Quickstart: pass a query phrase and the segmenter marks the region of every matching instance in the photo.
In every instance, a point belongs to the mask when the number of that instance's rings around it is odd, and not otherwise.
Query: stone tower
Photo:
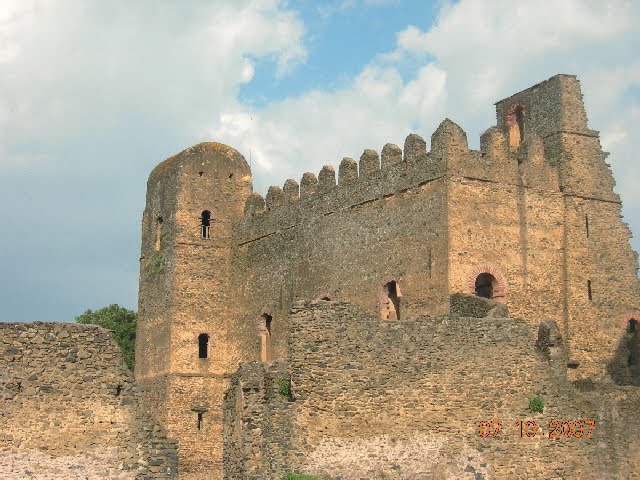
[[[244,203],[251,191],[251,178],[249,168],[243,156],[233,149],[219,143],[200,143],[166,160],[154,169],[148,180],[146,204],[142,222],[142,247],[139,295],[139,315],[136,349],[136,378],[144,389],[152,412],[166,428],[170,436],[179,442],[180,467],[184,473],[181,478],[205,478],[204,472],[221,471],[221,414],[222,396],[227,387],[229,375],[236,370],[238,361],[229,324],[237,315],[230,272],[233,250],[231,240],[232,224],[243,216]]]

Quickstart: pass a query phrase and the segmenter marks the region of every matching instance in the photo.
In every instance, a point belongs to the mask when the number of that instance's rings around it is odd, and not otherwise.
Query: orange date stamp
[[[559,420],[553,419],[541,426],[533,419],[519,420],[513,424],[516,436],[532,438],[538,436],[546,436],[551,439],[570,438],[590,438],[595,427],[596,422],[593,420]],[[502,419],[482,420],[478,425],[478,432],[480,436],[484,438],[496,437],[506,434]],[[543,432],[548,425],[547,435]]]

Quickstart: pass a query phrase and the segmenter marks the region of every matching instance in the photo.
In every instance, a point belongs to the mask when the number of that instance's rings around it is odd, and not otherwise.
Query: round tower
[[[251,173],[247,162],[239,152],[223,144],[208,142],[193,146],[159,164],[150,174],[147,187],[146,207],[143,216],[135,376],[145,392],[150,408],[172,437],[179,442],[181,478],[204,478],[201,472],[218,472],[212,478],[222,478],[222,452],[221,407],[229,376],[237,367],[238,360],[232,337],[232,320],[237,317],[238,305],[233,290],[231,263],[233,256],[233,223],[242,218],[246,198],[251,194]]]

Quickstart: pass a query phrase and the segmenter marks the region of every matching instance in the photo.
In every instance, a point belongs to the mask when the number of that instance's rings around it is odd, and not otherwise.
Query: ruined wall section
[[[284,386],[290,385],[290,374],[285,363],[280,362],[269,364],[254,362],[243,364],[236,373],[224,399],[224,478],[246,478],[265,479],[271,475],[281,478],[291,471],[289,466],[295,463],[295,458],[301,449],[294,446],[293,427],[293,416],[294,398],[283,390]]]
[[[633,408],[640,399],[637,389],[614,390],[611,395],[583,394],[572,387],[564,373],[564,364],[556,368],[536,349],[536,341],[525,322],[505,317],[469,318],[454,316],[422,317],[400,322],[383,321],[345,301],[296,302],[292,310],[289,356],[286,368],[291,374],[293,402],[287,402],[282,414],[293,419],[292,430],[269,428],[264,416],[280,401],[268,392],[265,369],[259,365],[245,366],[225,398],[225,468],[247,478],[281,479],[283,464],[264,461],[266,451],[289,452],[278,458],[289,462],[285,470],[346,478],[381,477],[421,479],[442,478],[544,478],[558,476],[569,479],[588,478],[633,478],[637,462],[632,456],[638,447],[629,444],[637,421]],[[549,438],[549,422],[554,419],[563,420],[592,419],[597,422],[590,438]],[[502,419],[499,435],[482,438],[477,427],[484,420]],[[515,422],[533,419],[543,431],[532,438],[521,436]],[[528,408],[529,396],[542,395],[545,412],[534,414]]]
[[[0,323],[0,415],[3,427],[0,436],[0,478],[25,478],[70,479],[91,477],[126,478],[175,478],[177,471],[176,444],[166,438],[165,431],[153,420],[143,405],[141,396],[116,344],[107,330],[91,325],[34,322],[30,323]]]
[[[325,181],[331,169],[324,167],[314,194],[308,194],[308,183],[299,196],[292,188],[290,180],[282,193],[282,204],[278,203],[277,189],[272,188],[267,196],[266,211],[258,212],[259,200],[254,196],[249,201],[244,222],[236,226],[237,255],[235,259],[236,278],[244,278],[242,296],[247,309],[239,327],[239,340],[245,342],[250,361],[259,358],[259,337],[257,325],[263,312],[272,315],[272,339],[276,359],[286,357],[288,331],[287,316],[291,303],[297,298],[349,298],[371,312],[380,311],[382,291],[386,282],[396,281],[401,295],[401,317],[406,318],[422,313],[443,313],[448,311],[447,278],[446,198],[447,194],[444,163],[427,155],[425,141],[412,134],[406,141],[404,159],[398,147],[388,145],[383,149],[382,164],[374,151],[366,150],[360,160],[359,170],[351,159],[343,159],[337,184]]]

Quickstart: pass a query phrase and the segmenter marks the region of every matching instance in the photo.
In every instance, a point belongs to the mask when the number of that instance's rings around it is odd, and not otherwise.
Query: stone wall
[[[640,403],[640,392],[632,387],[610,393],[579,392],[567,381],[564,368],[552,368],[544,354],[536,350],[536,341],[524,321],[497,317],[473,318],[453,316],[423,317],[397,322],[380,320],[348,302],[297,302],[292,311],[289,361],[286,367],[280,366],[278,376],[291,375],[292,402],[275,393],[268,366],[246,365],[237,374],[225,400],[225,466],[228,472],[241,472],[245,477],[232,475],[228,478],[281,478],[286,471],[311,473],[329,478],[480,479],[537,478],[638,478],[638,446],[632,440],[638,421],[636,409]],[[549,422],[554,421],[594,420],[596,424],[590,438],[550,438]],[[497,436],[480,437],[479,422],[502,419],[501,429]],[[541,429],[534,438],[521,437],[516,421],[535,420]],[[546,406],[543,413],[532,413],[527,406],[531,395],[541,395]]]
[[[2,425],[0,436],[0,477],[4,479],[81,479],[89,478],[148,479],[175,478],[177,473],[176,443],[168,440],[163,429],[153,421],[141,403],[141,396],[116,344],[107,330],[93,325],[33,322],[29,323],[0,323],[0,418]]]
[[[332,167],[324,167],[318,177],[333,180],[319,183],[313,192],[294,191],[280,201],[276,194],[280,189],[272,186],[265,207],[255,194],[248,201],[252,208],[247,208],[244,221],[237,224],[233,235],[238,254],[234,257],[234,283],[241,286],[244,314],[237,323],[236,338],[247,361],[260,358],[259,330],[255,327],[261,314],[268,313],[273,317],[271,340],[275,359],[284,359],[287,353],[288,311],[293,301],[304,298],[345,298],[372,312],[380,312],[383,303],[382,294],[386,282],[396,281],[401,294],[401,316],[405,318],[428,313],[444,313],[448,311],[447,273],[448,251],[446,228],[446,183],[442,161],[427,155],[426,142],[413,133],[405,141],[405,158],[398,146],[386,144],[381,161],[376,151],[368,149],[362,154],[359,170],[354,160],[344,159],[340,166],[337,184]],[[306,172],[302,180],[316,176]]]

